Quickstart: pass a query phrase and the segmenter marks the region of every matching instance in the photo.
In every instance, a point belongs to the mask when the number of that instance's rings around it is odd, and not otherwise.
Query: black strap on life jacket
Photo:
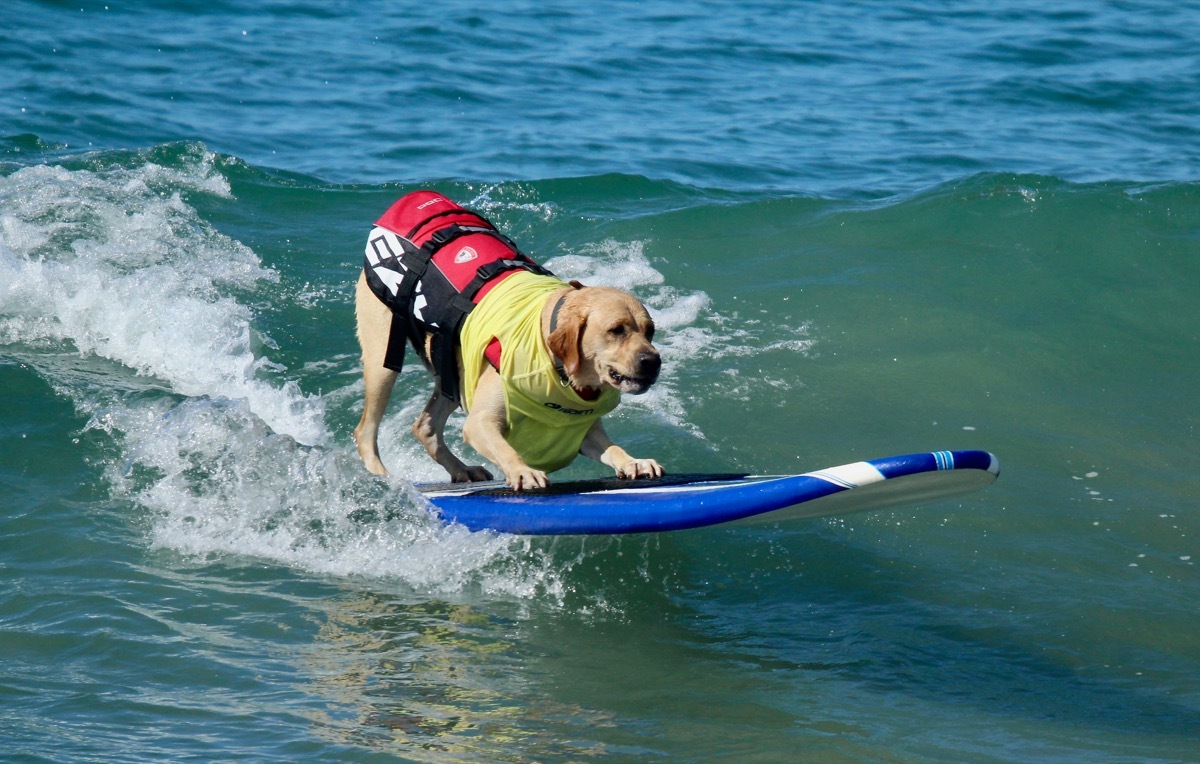
[[[465,211],[460,208],[430,215],[411,228],[407,236],[398,237],[404,251],[398,257],[406,271],[398,286],[396,295],[388,304],[394,311],[383,366],[398,373],[403,367],[406,344],[411,344],[418,355],[440,380],[441,394],[456,402],[460,399],[457,351],[462,325],[467,315],[474,309],[476,296],[489,281],[508,271],[522,269],[541,275],[554,276],[551,272],[522,253],[513,241],[494,228],[452,223],[431,233],[423,245],[417,247],[411,240],[433,220],[444,215],[461,214]],[[425,278],[432,260],[437,253],[456,239],[471,234],[483,234],[500,240],[512,253],[512,257],[486,262],[478,268],[470,282],[459,292],[447,281],[451,294],[444,295],[439,305],[440,316],[435,328],[425,325],[416,314],[413,303],[417,286]],[[425,339],[427,332],[433,334],[426,357]]]
[[[554,276],[549,270],[523,256],[514,246],[514,250],[522,259],[507,259],[494,261],[481,266],[472,280],[459,294],[453,296],[448,307],[450,314],[448,321],[434,336],[431,349],[432,362],[442,385],[441,394],[456,402],[460,402],[460,384],[457,351],[462,325],[466,317],[475,307],[475,297],[485,284],[507,271],[522,269],[539,275]],[[507,242],[507,237],[499,236]]]
[[[402,371],[404,362],[406,339],[410,339],[419,357],[423,357],[423,332],[419,330],[417,322],[413,313],[412,301],[416,286],[423,276],[436,249],[419,248],[413,247],[408,239],[400,239],[404,250],[400,259],[406,270],[397,291],[396,304],[393,308],[391,325],[388,343],[383,364],[385,368],[398,372]]]

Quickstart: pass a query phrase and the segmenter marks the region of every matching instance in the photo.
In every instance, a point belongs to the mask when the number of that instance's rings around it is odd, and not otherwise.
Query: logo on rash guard
[[[589,415],[594,413],[594,409],[588,409],[582,410],[564,407],[554,402],[547,402],[543,404],[543,406],[569,415]]]

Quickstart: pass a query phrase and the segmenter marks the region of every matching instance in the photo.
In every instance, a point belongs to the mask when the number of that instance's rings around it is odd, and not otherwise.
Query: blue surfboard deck
[[[776,523],[891,507],[931,504],[977,490],[991,484],[999,474],[999,461],[987,451],[937,451],[862,461],[798,475],[756,476],[733,474],[668,475],[658,479],[626,480],[611,478],[554,483],[545,489],[515,492],[501,481],[417,485],[445,522],[465,525],[469,529],[531,535],[621,534],[671,531],[728,523]]]

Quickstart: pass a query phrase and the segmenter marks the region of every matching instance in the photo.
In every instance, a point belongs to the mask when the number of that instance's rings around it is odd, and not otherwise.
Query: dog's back
[[[423,363],[442,380],[443,393],[457,401],[458,387],[455,356],[462,320],[491,289],[517,270],[548,273],[520,251],[485,218],[432,191],[421,190],[403,196],[380,217],[369,235],[364,257],[364,272],[371,291],[394,313],[384,366],[395,371],[402,370],[406,338],[410,341]]]

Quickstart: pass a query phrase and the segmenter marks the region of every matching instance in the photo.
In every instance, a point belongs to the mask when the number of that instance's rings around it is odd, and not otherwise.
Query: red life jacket
[[[484,218],[431,190],[412,191],[393,204],[376,223],[366,245],[364,264],[367,281],[373,293],[394,312],[384,366],[399,372],[403,367],[406,337],[425,365],[441,379],[442,394],[459,401],[456,349],[463,319],[494,286],[520,268],[544,275],[553,275],[519,251],[515,244]],[[425,336],[434,334],[430,357],[426,357]]]

